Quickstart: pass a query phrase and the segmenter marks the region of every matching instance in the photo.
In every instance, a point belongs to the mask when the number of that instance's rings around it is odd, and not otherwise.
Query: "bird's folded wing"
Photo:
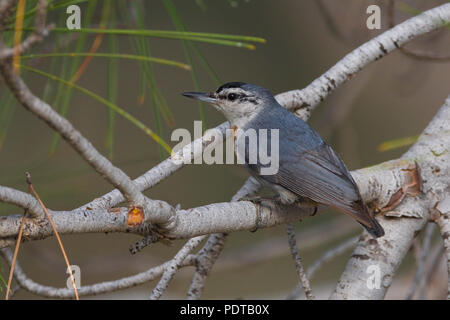
[[[278,184],[287,189],[301,196],[309,198],[317,202],[330,205],[336,207],[352,212],[355,208],[355,202],[359,202],[360,196],[356,186],[346,167],[335,152],[324,142],[314,149],[306,151],[302,150],[298,152],[287,152],[280,154],[280,167],[278,173],[274,175],[261,177],[271,182]]]

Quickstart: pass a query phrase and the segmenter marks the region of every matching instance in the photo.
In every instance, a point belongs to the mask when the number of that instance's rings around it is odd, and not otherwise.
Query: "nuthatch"
[[[306,199],[311,200],[315,203],[331,206],[352,217],[358,222],[374,237],[380,237],[384,235],[384,230],[374,217],[362,199],[357,185],[343,162],[335,151],[305,122],[281,106],[270,92],[266,89],[256,85],[240,82],[230,82],[219,87],[214,93],[185,92],[184,96],[211,103],[215,108],[224,114],[233,129],[240,129],[244,132],[249,129],[259,130],[264,129],[269,130],[278,129],[279,139],[279,167],[277,173],[270,175],[261,175],[262,163],[245,163],[251,174],[264,185],[269,187],[279,195],[279,200],[284,204],[292,204],[299,199]],[[249,155],[246,150],[245,158],[247,161]]]

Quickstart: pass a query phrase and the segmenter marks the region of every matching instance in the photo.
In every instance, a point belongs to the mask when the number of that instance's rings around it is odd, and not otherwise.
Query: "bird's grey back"
[[[278,104],[274,97],[267,91],[270,96],[265,96],[264,106],[263,104],[257,117],[255,117],[245,125],[244,130],[249,128],[258,129],[279,129],[280,133],[280,153],[282,146],[284,149],[293,147],[307,150],[316,148],[325,141],[304,121],[294,115]]]
[[[279,129],[279,170],[277,174],[261,177],[269,182],[277,184],[301,196],[309,198],[317,202],[342,207],[349,211],[356,201],[360,200],[360,195],[355,183],[341,159],[307,123],[286,110],[276,102],[265,106],[264,106],[259,114],[247,124],[245,129]],[[248,166],[254,174],[258,172],[260,164]],[[267,149],[271,150],[271,139],[267,139]]]

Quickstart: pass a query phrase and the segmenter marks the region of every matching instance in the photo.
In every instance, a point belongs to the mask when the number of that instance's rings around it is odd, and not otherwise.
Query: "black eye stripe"
[[[249,102],[255,105],[259,104],[258,103],[257,99],[256,99],[253,97],[245,97],[241,99],[240,100],[241,104],[243,102]]]
[[[242,95],[239,95],[235,93],[229,93],[227,97],[227,98],[229,101],[233,101],[240,97]]]
[[[239,93],[231,92],[233,93],[223,94],[219,95],[218,98],[222,100],[227,100],[234,101],[238,99],[241,101],[244,101],[253,100],[254,96],[252,95],[247,95],[243,93]]]

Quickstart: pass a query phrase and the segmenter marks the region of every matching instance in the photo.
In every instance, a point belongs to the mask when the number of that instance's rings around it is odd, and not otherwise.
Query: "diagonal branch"
[[[309,280],[306,274],[305,270],[303,266],[302,260],[299,254],[296,242],[294,227],[292,223],[288,223],[286,226],[286,230],[288,237],[288,241],[292,257],[293,257],[295,264],[300,280],[300,282],[304,290],[306,296],[308,300],[314,300],[315,298],[312,291]]]
[[[316,274],[318,270],[328,262],[337,256],[355,246],[358,240],[359,236],[355,236],[343,242],[322,254],[307,270],[306,273],[307,276],[310,280]],[[294,300],[298,298],[302,291],[302,287],[299,283],[294,290],[292,290],[286,298],[288,300]]]
[[[168,264],[159,282],[150,295],[149,300],[158,300],[162,295],[167,288],[170,282],[175,275],[178,270],[189,253],[197,247],[207,236],[201,236],[190,239]]]
[[[414,159],[418,166],[420,175],[418,177],[422,182],[422,193],[417,197],[406,196],[396,209],[384,214],[393,218],[381,220],[387,235],[378,239],[372,239],[366,236],[361,238],[347,265],[331,298],[336,299],[382,299],[390,286],[394,275],[413,242],[414,237],[423,229],[430,219],[430,211],[447,197],[449,187],[450,163],[450,95],[442,107],[425,129],[419,139],[401,158],[406,159]],[[373,288],[367,285],[369,275],[367,270],[373,270],[374,266],[378,271],[378,275],[381,282],[379,288]]]
[[[402,46],[406,43],[424,34],[441,27],[450,22],[450,4],[447,3],[426,11],[405,21],[386,31],[380,35],[370,40],[348,54],[325,73],[315,80],[305,88],[301,90],[293,90],[280,94],[276,97],[280,104],[293,111],[300,117],[308,116],[315,107],[340,85],[354,77],[356,73],[372,62],[380,59],[392,51]]]
[[[14,71],[10,63],[6,61],[0,61],[0,71],[5,81],[14,95],[23,106],[31,112],[39,117],[60,134],[93,168],[123,193],[126,198],[133,204],[142,206],[145,202],[144,196],[125,173],[120,169],[112,164],[107,158],[100,154],[90,142],[78,131],[73,127],[71,123],[56,112],[46,103],[33,94],[22,80]]]
[[[54,25],[45,26],[45,22],[47,10],[46,11],[47,4],[47,0],[39,0],[37,4],[37,8],[35,22],[35,26],[34,30],[23,42],[16,45],[12,48],[6,48],[3,43],[0,43],[0,60],[5,60],[10,58],[15,55],[20,55],[24,53],[30,49],[34,45],[42,41],[44,37],[48,35],[50,31],[54,28]],[[1,13],[2,9],[0,7],[0,16],[3,17]]]

